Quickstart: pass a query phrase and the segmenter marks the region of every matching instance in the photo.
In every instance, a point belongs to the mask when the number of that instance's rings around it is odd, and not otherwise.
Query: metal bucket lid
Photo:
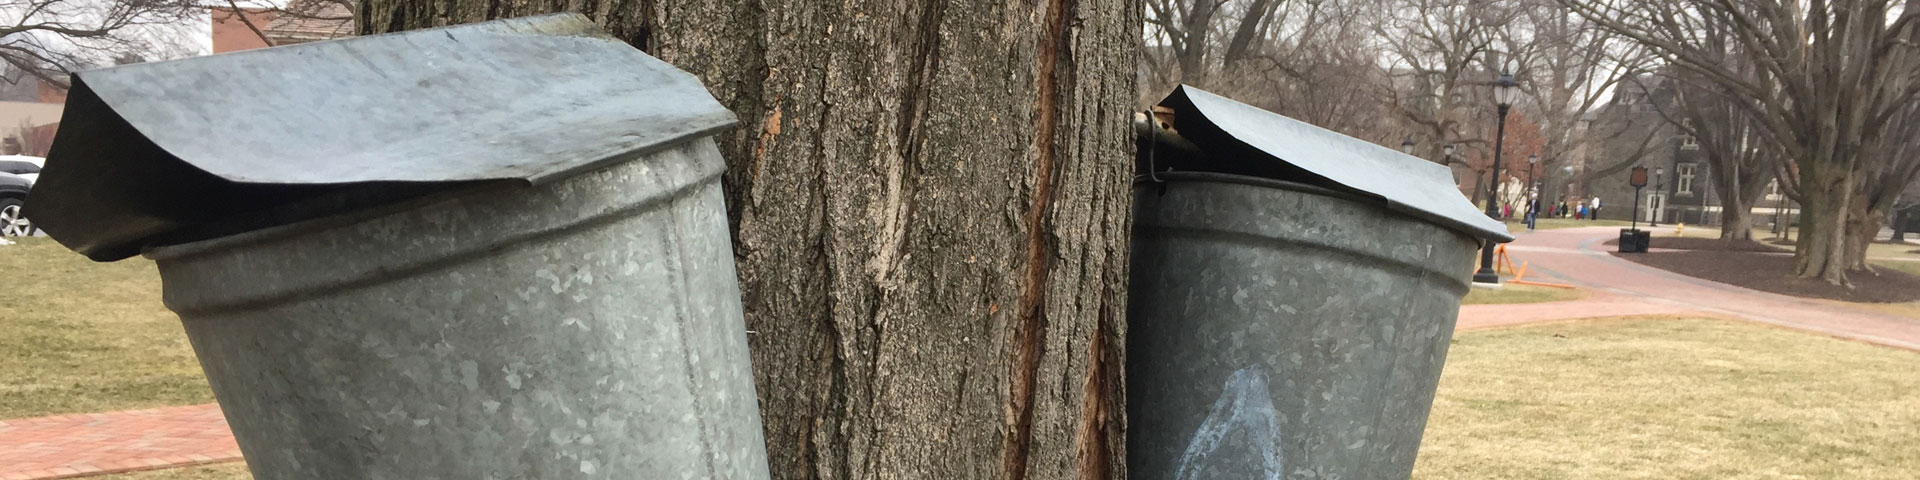
[[[1503,223],[1488,217],[1460,194],[1447,167],[1183,84],[1159,104],[1171,110],[1179,137],[1191,142],[1201,152],[1163,159],[1145,168],[1159,171],[1178,170],[1238,174],[1314,185],[1381,200],[1387,208],[1483,239],[1501,243],[1514,240]]]
[[[37,225],[68,247],[101,261],[123,259],[148,247],[199,240],[348,211],[480,181],[545,182],[623,161],[732,126],[737,121],[693,76],[609,36],[579,14],[561,14],[247,51],[173,61],[112,67],[75,74],[63,123],[27,209]]]

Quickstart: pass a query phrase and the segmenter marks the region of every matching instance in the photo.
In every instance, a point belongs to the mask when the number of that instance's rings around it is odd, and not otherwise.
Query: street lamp
[[[1411,155],[1412,155],[1417,144],[1411,136],[1410,136],[1405,139],[1401,145],[1402,152]]]
[[[1510,108],[1518,94],[1518,82],[1511,74],[1503,73],[1493,82],[1493,96],[1497,107],[1498,123],[1494,153],[1495,157],[1492,170],[1492,182],[1490,182],[1486,214],[1499,221],[1498,206],[1499,171],[1503,147],[1505,122]],[[1480,267],[1473,277],[1473,283],[1499,285],[1499,276],[1493,268],[1493,257],[1496,244],[1489,240],[1483,247]]]
[[[1535,171],[1539,158],[1539,154],[1531,154],[1528,158],[1528,173],[1527,182],[1524,188],[1523,200],[1526,206],[1523,214],[1529,230],[1535,229],[1536,225],[1538,206],[1538,191],[1535,184]]]
[[[1535,186],[1535,169],[1539,159],[1539,154],[1531,154],[1528,159],[1529,168],[1527,185],[1528,193],[1528,197],[1531,198],[1537,194],[1537,190]]]

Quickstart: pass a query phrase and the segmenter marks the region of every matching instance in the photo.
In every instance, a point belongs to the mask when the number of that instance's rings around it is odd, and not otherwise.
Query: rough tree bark
[[[1873,268],[1867,263],[1867,250],[1883,227],[1883,219],[1887,218],[1886,210],[1871,207],[1871,200],[1864,195],[1856,194],[1850,204],[1848,223],[1845,228],[1846,241],[1845,250],[1845,263],[1847,270],[1873,272]]]
[[[1800,201],[1803,214],[1800,218],[1801,235],[1796,242],[1795,274],[1807,278],[1817,278],[1839,285],[1850,285],[1845,275],[1846,228],[1849,224],[1850,203],[1853,180],[1852,175],[1837,168],[1803,168],[1801,172]],[[1825,163],[1809,163],[1811,165],[1827,167]]]
[[[699,76],[743,124],[719,139],[730,165],[724,179],[774,479],[1124,478],[1121,369],[1131,141],[1129,123],[1143,7],[1138,0],[874,0],[839,2],[704,0],[438,0],[366,0],[358,13],[365,34],[569,10],[585,13],[631,43]]]

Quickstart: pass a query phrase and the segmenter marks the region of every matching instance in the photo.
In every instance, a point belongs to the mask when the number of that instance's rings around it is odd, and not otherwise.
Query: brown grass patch
[[[206,403],[214,400],[177,317],[161,305],[158,273],[152,262],[139,258],[104,264],[92,262],[44,238],[24,238],[16,245],[0,247],[0,272],[7,272],[0,284],[0,347],[0,419]]]
[[[1920,396],[1919,353],[1741,322],[1666,317],[1570,322],[1461,333],[1451,348],[1414,477],[1421,480],[1482,479],[1818,479],[1908,480],[1920,467]]]
[[[1462,305],[1491,304],[1526,304],[1577,300],[1586,296],[1583,290],[1506,283],[1499,289],[1479,288],[1472,288],[1462,301]]]

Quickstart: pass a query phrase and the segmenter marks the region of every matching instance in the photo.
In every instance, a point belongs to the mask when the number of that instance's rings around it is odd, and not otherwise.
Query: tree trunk
[[[775,479],[908,479],[939,478],[1062,479],[1124,478],[1122,360],[1132,141],[1129,126],[1143,7],[1137,0],[1049,0],[1045,1],[913,0],[834,2],[699,0],[528,2],[522,0],[366,0],[359,13],[364,34],[543,13],[566,7],[588,14],[621,38],[697,75],[743,122],[719,139],[729,167],[724,180],[771,463]]]
[[[1712,170],[1716,184],[1715,192],[1723,205],[1720,213],[1721,239],[1727,241],[1752,240],[1752,208],[1764,200],[1768,176],[1759,166],[1750,165],[1751,159],[1746,160],[1747,164],[1735,163],[1734,158],[1717,164],[1725,165]]]
[[[1746,203],[1736,195],[1726,195],[1720,213],[1721,232],[1720,239],[1727,242],[1752,240],[1751,229],[1751,205]]]
[[[1802,278],[1816,278],[1840,285],[1847,284],[1846,269],[1846,229],[1852,186],[1847,173],[1833,172],[1824,176],[1817,172],[1803,170],[1801,232],[1796,245],[1796,258],[1794,274]],[[1833,176],[1842,177],[1838,179],[1826,178]]]
[[[1867,251],[1883,226],[1881,221],[1885,216],[1884,212],[1871,209],[1867,207],[1868,200],[1862,195],[1855,195],[1850,204],[1846,227],[1846,254],[1844,264],[1849,271],[1873,271],[1867,260]]]

